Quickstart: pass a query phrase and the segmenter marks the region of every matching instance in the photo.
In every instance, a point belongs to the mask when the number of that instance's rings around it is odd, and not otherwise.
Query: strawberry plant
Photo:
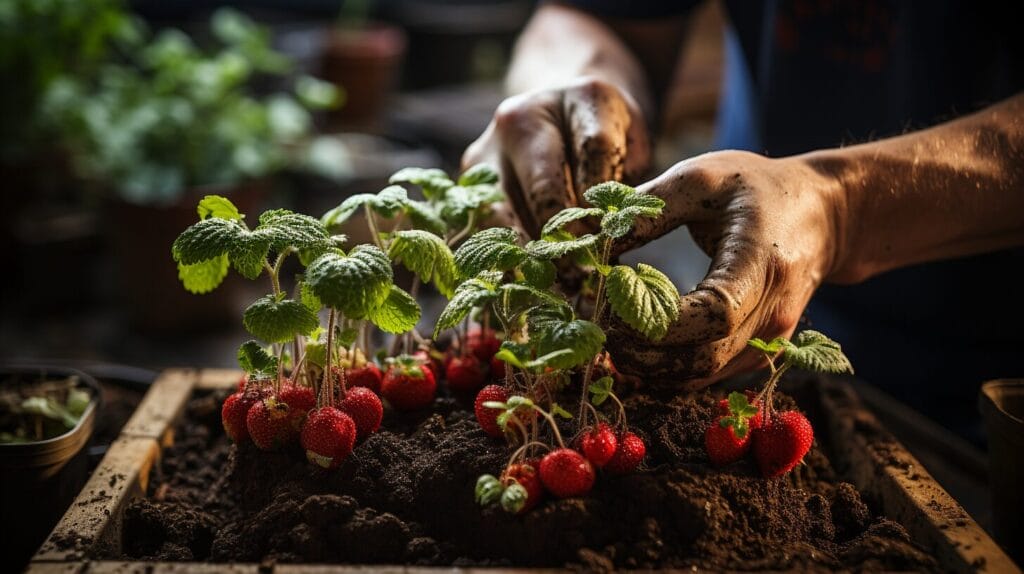
[[[818,331],[806,330],[799,333],[792,341],[780,336],[768,342],[755,338],[747,342],[749,346],[762,352],[767,359],[770,375],[761,392],[751,401],[746,394],[732,392],[720,407],[723,412],[705,432],[705,447],[713,464],[721,466],[740,460],[751,449],[761,472],[765,477],[777,477],[785,474],[801,462],[813,443],[813,428],[804,415],[795,411],[776,412],[772,403],[773,394],[782,375],[791,368],[827,373],[853,373],[853,367],[837,343]]]

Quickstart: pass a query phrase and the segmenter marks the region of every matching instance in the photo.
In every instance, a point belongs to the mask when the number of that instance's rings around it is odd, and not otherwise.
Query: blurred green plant
[[[42,96],[56,78],[66,76],[86,77],[91,74],[116,51],[129,49],[141,42],[143,27],[124,10],[122,0],[2,0],[0,4],[0,77],[4,77],[3,88],[0,92],[0,162],[13,163],[32,155],[49,141],[48,134],[41,128],[38,106]]]
[[[257,98],[249,88],[255,78],[287,75],[291,66],[288,59],[271,48],[268,32],[241,13],[223,8],[212,16],[211,29],[217,47],[204,51],[180,30],[166,29],[119,62],[103,63],[92,78],[69,74],[53,79],[44,95],[40,110],[71,153],[77,174],[114,190],[122,199],[135,203],[157,205],[175,203],[186,189],[199,186],[230,187],[241,182],[262,178],[305,158],[312,128],[311,110],[331,107],[339,104],[339,92],[330,84],[304,75],[295,80],[289,90]]]

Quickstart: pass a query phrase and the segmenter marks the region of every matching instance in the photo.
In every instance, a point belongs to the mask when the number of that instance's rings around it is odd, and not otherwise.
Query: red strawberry
[[[278,400],[288,405],[289,409],[289,416],[292,425],[296,432],[300,431],[307,415],[316,405],[316,399],[313,391],[310,387],[292,384],[285,384],[278,396]]]
[[[646,454],[646,446],[642,439],[634,433],[628,431],[618,437],[618,445],[615,454],[603,468],[607,471],[613,474],[626,474],[634,471],[638,466]]]
[[[507,363],[496,357],[492,357],[490,364],[490,370],[491,378],[496,381],[503,381],[507,375]]]
[[[250,436],[257,447],[263,450],[274,450],[294,441],[298,433],[292,425],[291,410],[287,404],[271,397],[259,400],[249,409],[246,419],[246,425]]]
[[[403,355],[396,360],[389,368],[382,381],[381,394],[395,409],[405,411],[417,410],[427,407],[433,402],[436,390],[436,382],[432,371],[411,356]]]
[[[348,369],[345,374],[348,387],[364,387],[369,389],[376,393],[380,393],[383,374],[379,367],[373,362],[367,361],[363,366],[355,368]]]
[[[788,472],[801,461],[810,448],[813,441],[813,428],[807,419],[800,413],[793,411],[786,411],[774,415],[760,428],[753,432],[753,452],[764,477],[776,477]]]
[[[580,446],[583,453],[590,462],[595,466],[599,468],[604,467],[612,458],[615,454],[618,446],[618,441],[614,432],[611,426],[603,422],[584,433],[580,440]]]
[[[749,395],[745,396],[740,393],[734,392],[718,403],[723,416],[718,417],[705,432],[705,447],[711,461],[715,466],[725,466],[742,458],[749,450],[752,431],[761,427],[762,416],[757,403],[749,404]]]
[[[511,465],[503,472],[501,482],[506,488],[514,482],[523,486],[527,493],[527,497],[524,505],[520,509],[516,514],[522,514],[534,508],[540,501],[543,496],[543,490],[535,460]]]
[[[248,373],[244,373],[240,379],[237,385],[237,392],[243,392],[246,388],[248,380]]]
[[[312,412],[303,427],[301,435],[301,445],[305,449],[308,461],[324,468],[336,468],[352,452],[357,432],[355,423],[348,415],[333,407],[323,407]]]
[[[591,463],[578,452],[567,448],[560,448],[549,453],[543,457],[539,466],[541,480],[546,489],[558,498],[565,498],[582,496],[589,492],[595,482],[595,472]]]
[[[254,391],[248,392],[237,392],[227,397],[222,405],[222,422],[226,433],[235,443],[242,443],[251,439],[246,424],[246,418],[251,407],[261,399],[260,394]]]
[[[504,402],[508,400],[508,395],[505,389],[498,385],[488,385],[479,392],[475,400],[474,409],[476,417],[480,425],[489,436],[497,438],[502,436],[503,432],[496,420],[498,415],[502,413],[501,409],[494,409],[482,406],[486,402]]]
[[[444,371],[444,368],[447,364],[447,358],[443,361],[432,356],[430,352],[424,349],[420,349],[413,354],[414,358],[423,365],[430,369],[436,380],[440,378]]]
[[[379,397],[367,387],[355,387],[349,389],[338,407],[343,412],[351,417],[357,427],[357,439],[363,440],[379,428],[383,415],[383,406]]]
[[[467,336],[466,342],[468,351],[479,359],[483,364],[488,364],[500,348],[501,342],[492,329],[482,330],[478,328],[470,330]]]
[[[479,359],[472,354],[454,358],[446,367],[446,376],[449,389],[455,392],[474,392],[481,388],[486,381],[487,377]]]

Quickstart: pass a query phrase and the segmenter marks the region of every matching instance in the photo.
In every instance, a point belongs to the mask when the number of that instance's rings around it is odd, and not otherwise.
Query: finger
[[[497,133],[504,156],[502,160],[502,174],[508,181],[507,185],[514,191],[509,196],[526,231],[532,237],[538,237],[542,224],[567,205],[575,205],[576,199],[572,189],[561,130],[549,114],[538,113],[535,103],[533,110],[522,107],[499,108],[495,121]]]
[[[564,93],[563,114],[567,120],[571,138],[573,181],[577,195],[592,186],[609,180],[622,181],[624,172],[627,152],[627,135],[632,123],[631,114],[619,91],[609,83],[595,79],[586,79]]]
[[[721,370],[709,376],[689,380],[684,383],[685,389],[696,390],[727,379],[768,366],[768,360],[764,353],[749,346],[747,342],[751,338],[756,336],[768,341],[777,337],[790,338],[795,329],[795,325],[783,331],[761,331],[757,329],[737,339],[737,342],[743,342],[743,347],[734,358],[727,363]]]

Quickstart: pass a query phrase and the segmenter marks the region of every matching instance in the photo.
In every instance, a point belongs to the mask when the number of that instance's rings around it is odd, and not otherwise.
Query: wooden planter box
[[[449,571],[456,569],[384,566],[281,565],[89,561],[87,555],[120,553],[122,514],[131,498],[145,496],[150,472],[165,446],[173,444],[175,424],[194,390],[229,388],[237,384],[241,373],[231,370],[169,370],[160,375],[69,510],[34,557],[27,571],[33,573],[70,573],[143,572],[150,574],[177,572],[285,573],[353,573],[360,572],[407,573]],[[862,407],[851,385],[839,382],[823,385],[818,401],[826,428],[822,434],[837,469],[846,469],[845,475],[881,513],[904,525],[915,541],[926,548],[943,568],[950,571],[1008,573],[1021,572],[993,540],[933,478],[921,464],[879,424],[873,415]],[[502,569],[503,572],[540,572],[536,570]],[[457,569],[469,573],[484,569]]]

